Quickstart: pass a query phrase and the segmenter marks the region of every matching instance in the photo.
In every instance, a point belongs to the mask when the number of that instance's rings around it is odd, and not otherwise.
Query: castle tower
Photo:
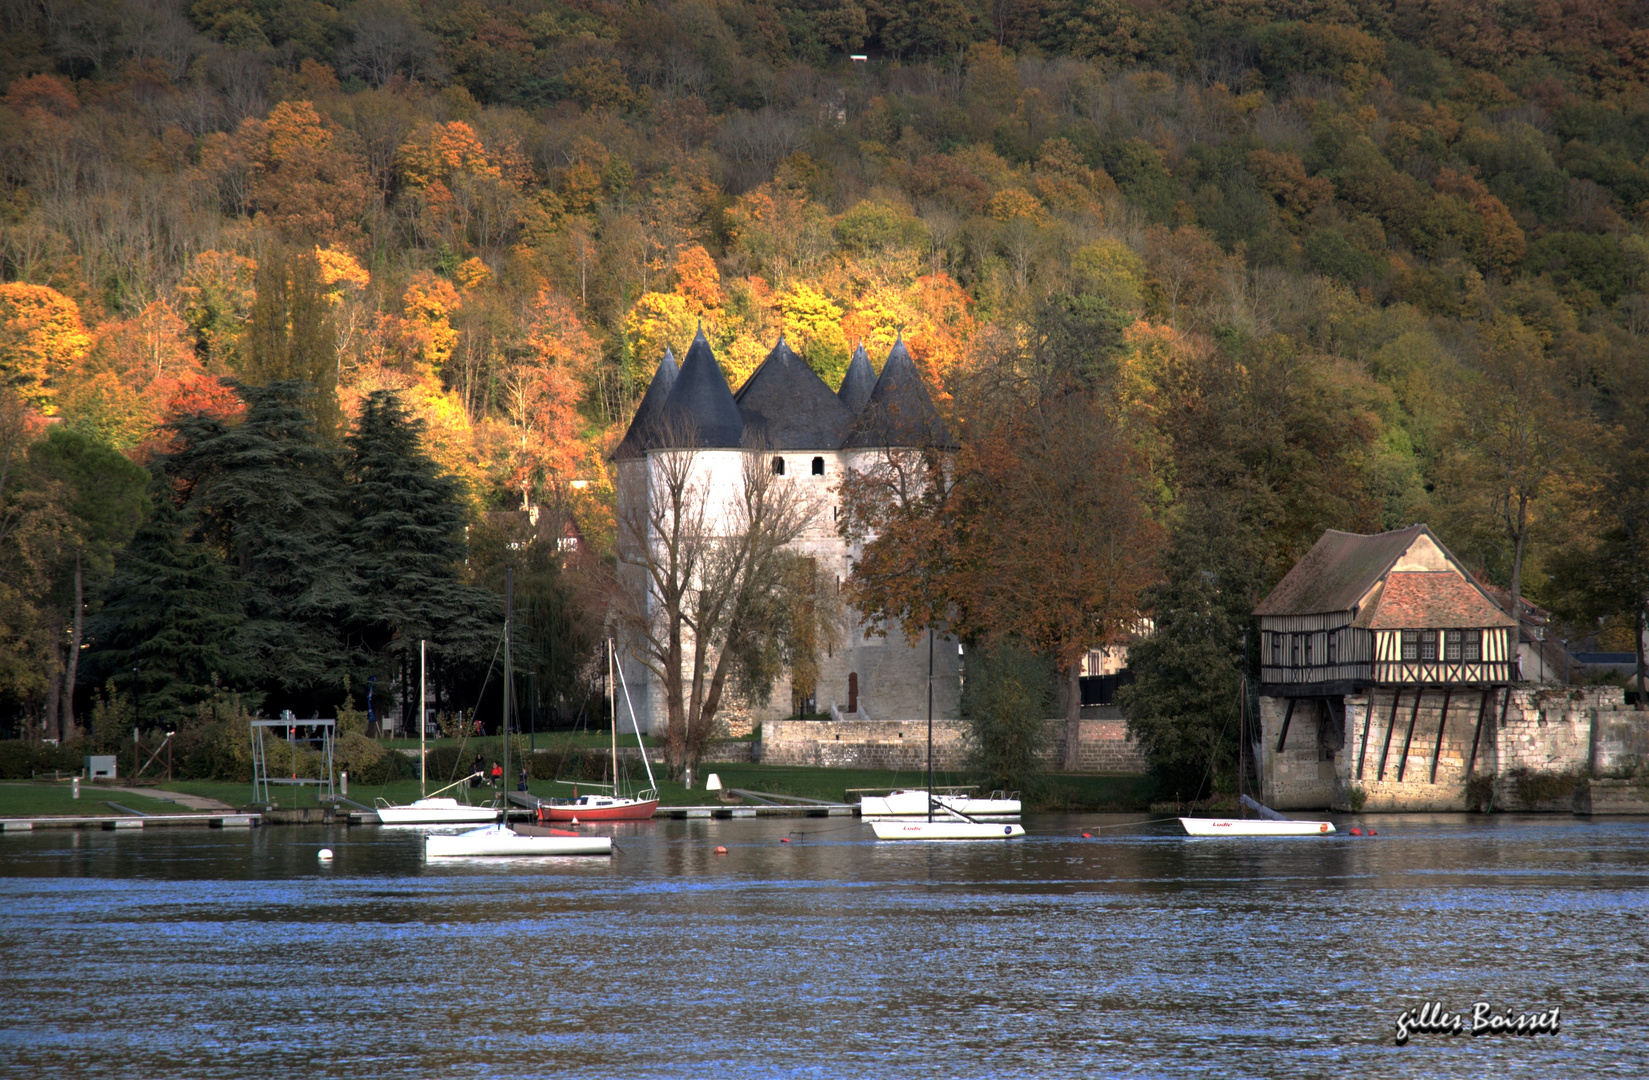
[[[814,506],[813,516],[789,549],[809,558],[840,589],[859,552],[840,535],[840,485],[847,468],[868,468],[894,449],[952,448],[952,441],[901,338],[877,378],[861,345],[836,393],[781,338],[760,366],[734,395],[701,328],[678,371],[666,353],[616,454],[620,521],[632,520],[654,489],[652,481],[668,450],[693,447],[700,489],[710,494],[712,519],[736,497],[748,454],[760,454],[763,466],[800,490]],[[871,627],[849,609],[839,645],[819,658],[819,676],[810,701],[800,701],[785,675],[775,685],[768,705],[723,712],[736,734],[763,720],[783,718],[799,711],[852,713],[877,720],[915,720],[925,716],[928,688],[928,642],[909,645],[898,626]],[[662,732],[667,719],[661,689],[640,662],[631,656],[623,669],[642,729]],[[937,717],[956,717],[960,688],[958,648],[954,639],[940,637],[935,650],[934,708]],[[631,589],[644,586],[637,567],[620,562]]]

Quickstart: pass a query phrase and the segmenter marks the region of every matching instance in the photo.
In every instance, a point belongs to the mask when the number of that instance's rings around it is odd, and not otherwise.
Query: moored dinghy
[[[1292,820],[1245,795],[1239,795],[1240,804],[1262,815],[1256,819],[1179,818],[1189,836],[1239,836],[1266,837],[1327,835],[1336,832],[1332,822]]]
[[[610,855],[612,851],[612,839],[608,836],[587,836],[551,830],[532,829],[530,833],[512,829],[500,824],[451,835],[431,835],[426,838],[426,858],[459,857]],[[546,831],[552,835],[538,835]]]
[[[932,821],[916,820],[877,820],[870,823],[879,840],[969,840],[1008,839],[1025,836],[1023,826],[1016,823],[1006,824],[955,819],[940,819]]]

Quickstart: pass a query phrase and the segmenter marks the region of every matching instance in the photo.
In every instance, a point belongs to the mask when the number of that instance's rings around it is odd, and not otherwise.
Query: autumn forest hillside
[[[13,731],[115,715],[135,689],[184,712],[217,693],[325,710],[375,684],[393,702],[415,626],[452,624],[446,694],[472,694],[487,663],[506,543],[497,512],[536,504],[575,524],[592,551],[592,582],[614,539],[610,453],[665,349],[680,355],[701,323],[735,388],[782,334],[834,388],[859,341],[878,367],[901,332],[963,443],[950,490],[921,504],[858,513],[951,569],[917,595],[890,553],[854,581],[861,609],[899,615],[946,608],[976,641],[1012,636],[1066,672],[1085,648],[1127,634],[1142,610],[1188,641],[1228,630],[1326,527],[1370,532],[1425,520],[1486,579],[1553,609],[1571,637],[1631,650],[1649,592],[1649,8],[1624,0],[832,0],[649,3],[446,0],[40,0],[0,10],[0,715]],[[601,586],[541,565],[544,694],[572,695]],[[160,566],[205,598],[196,623],[142,628],[139,566]],[[401,485],[439,504],[417,559],[396,550],[373,491]],[[1157,660],[1176,682],[1223,695],[1219,657],[1192,648]],[[244,621],[253,652],[184,663],[185,646]],[[149,638],[174,642],[172,658],[131,674],[130,651]],[[407,580],[433,582],[425,609],[396,607]],[[247,656],[303,658],[277,680]],[[1042,582],[1010,595],[1001,580]]]

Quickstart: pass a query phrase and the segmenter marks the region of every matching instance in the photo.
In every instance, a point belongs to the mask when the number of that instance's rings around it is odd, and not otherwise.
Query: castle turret
[[[868,402],[876,384],[876,375],[870,363],[862,341],[855,349],[849,366],[837,394],[840,400],[850,408],[855,415],[861,413]]]
[[[667,348],[641,401],[625,435],[614,452],[614,459],[641,457],[649,449],[658,444],[659,433],[657,427],[667,399],[678,377],[679,369],[672,352]]]
[[[668,444],[706,448],[737,448],[743,445],[744,422],[725,377],[700,326],[661,411],[659,425]]]
[[[853,413],[788,345],[782,336],[761,366],[751,375],[734,398],[746,420],[746,438],[770,449],[835,449],[841,446],[855,418]]]
[[[844,444],[844,448],[917,447],[955,448],[955,444],[932,402],[919,373],[900,335],[891,351],[866,405]]]

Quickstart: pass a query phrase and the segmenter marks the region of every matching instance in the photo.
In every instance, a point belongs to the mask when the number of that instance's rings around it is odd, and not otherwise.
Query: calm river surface
[[[1079,835],[1127,817],[1029,817],[1026,841],[966,844],[875,843],[867,828],[844,819],[663,822],[619,827],[615,858],[426,865],[417,834],[377,828],[48,832],[0,836],[0,1077],[1105,1077],[1649,1077],[1649,820],[1437,815],[1375,819],[1379,837],[1250,841],[1185,839],[1168,823]],[[1396,1015],[1429,1000],[1466,1012],[1479,999],[1523,1013],[1561,1006],[1561,1034],[1536,1038],[1415,1036],[1394,1045]]]

